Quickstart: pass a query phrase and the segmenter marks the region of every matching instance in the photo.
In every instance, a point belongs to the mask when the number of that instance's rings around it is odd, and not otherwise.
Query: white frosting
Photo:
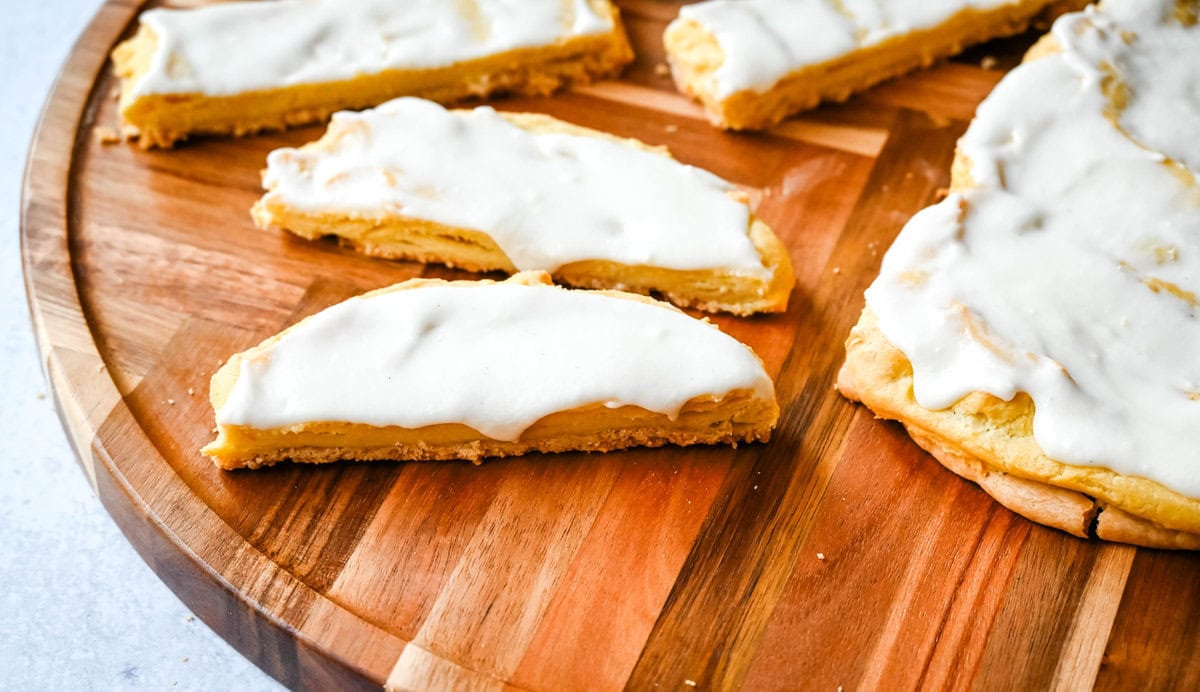
[[[707,395],[721,397],[735,390],[750,390],[762,399],[773,399],[773,385],[753,351],[710,324],[661,305],[550,286],[484,282],[445,284],[370,294],[345,301],[299,323],[263,353],[244,361],[232,393],[217,415],[218,424],[269,428],[329,421],[412,428],[445,423],[463,423],[493,439],[514,441],[533,423],[551,413],[593,405],[633,405],[674,417],[688,400]]]
[[[724,60],[715,73],[715,97],[722,99],[742,90],[767,91],[786,75],[800,68],[825,62],[877,43],[898,34],[935,27],[964,9],[990,9],[1016,3],[1020,0],[708,0],[683,7],[678,20],[693,20],[710,32],[722,49]]]
[[[397,214],[483,232],[493,238],[518,269],[551,271],[576,260],[609,260],[629,265],[650,265],[684,270],[721,268],[736,274],[768,277],[769,273],[748,236],[750,213],[747,205],[729,198],[734,186],[707,172],[659,154],[598,137],[532,132],[516,126],[486,106],[470,111],[449,111],[430,101],[404,97],[362,113],[335,113],[333,127],[345,130],[331,150],[280,149],[270,154],[264,181],[270,199],[309,212],[338,212],[372,219]]]
[[[199,93],[217,96],[290,85],[339,81],[392,69],[413,69],[442,67],[514,49],[554,44],[576,37],[613,31],[611,17],[597,12],[586,0],[365,0],[274,0],[226,3],[185,10],[154,9],[143,14],[140,21],[153,30],[159,42],[149,71],[133,88],[135,94]]]
[[[1200,204],[1200,27],[1170,22],[1172,0],[1106,0],[1106,13],[1078,13],[1061,18],[1052,30],[1064,52],[1025,64],[1009,74],[986,100],[960,144],[977,186],[919,213],[906,226],[884,259],[880,276],[866,294],[884,336],[901,349],[914,365],[914,393],[921,406],[940,410],[975,390],[1007,399],[1024,390],[1035,401],[1034,438],[1048,456],[1072,464],[1098,466],[1153,480],[1190,497],[1200,498]],[[1128,105],[1120,112],[1107,94],[1127,94]]]

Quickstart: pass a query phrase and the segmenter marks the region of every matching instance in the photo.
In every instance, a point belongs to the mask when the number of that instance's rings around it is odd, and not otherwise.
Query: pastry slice
[[[659,294],[679,305],[741,314],[784,311],[795,280],[788,252],[771,230],[749,210],[744,192],[706,171],[678,163],[665,151],[534,113],[500,114],[488,107],[453,112],[426,100],[403,97],[366,112],[338,112],[325,135],[315,143],[271,152],[263,179],[268,193],[254,206],[253,216],[259,227],[280,227],[308,239],[331,235],[369,255],[439,263],[472,271],[547,271],[564,284]]]
[[[1086,0],[940,0],[934,3],[915,0],[709,0],[684,7],[665,32],[664,42],[672,74],[679,90],[701,102],[711,123],[725,129],[762,129],[825,101],[843,101],[856,92],[958,52],[970,44],[1023,31],[1034,18],[1084,6]]]
[[[615,76],[633,57],[616,9],[608,0],[525,0],[518,5],[501,0],[272,0],[265,2],[228,2],[192,9],[155,9],[141,14],[137,34],[113,50],[114,71],[121,80],[120,111],[126,131],[145,147],[168,146],[195,133],[244,134],[322,120],[339,109],[368,107],[402,95],[415,95],[446,102],[504,92],[546,95],[565,84]]]
[[[712,325],[652,299],[620,292],[571,291],[551,285],[547,274],[530,271],[500,283],[416,279],[353,298],[306,319],[230,360],[212,377],[211,394],[219,437],[202,450],[222,468],[257,467],[283,461],[483,459],[536,452],[609,451],[635,446],[714,444],[767,441],[779,415],[772,383],[754,352]]]
[[[1165,0],[1106,0],[1099,10],[1067,15],[983,103],[958,148],[950,197],[913,217],[896,239],[866,297],[866,310],[847,341],[847,359],[839,377],[839,390],[884,417],[900,421],[919,445],[1018,513],[1073,534],[1164,548],[1200,549],[1200,170],[1200,103],[1193,96],[1200,79],[1200,3]]]

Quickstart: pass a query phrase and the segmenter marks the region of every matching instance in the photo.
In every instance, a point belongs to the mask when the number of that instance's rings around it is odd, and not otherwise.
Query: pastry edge
[[[270,450],[238,454],[223,453],[215,443],[204,448],[203,453],[211,457],[218,467],[228,470],[243,468],[252,469],[287,461],[302,463],[330,463],[343,460],[358,461],[414,461],[463,460],[479,463],[485,459],[521,456],[531,453],[562,453],[573,452],[604,453],[637,447],[652,448],[668,445],[683,446],[751,443],[769,441],[773,424],[755,426],[730,423],[727,429],[706,431],[702,433],[672,430],[665,426],[672,425],[664,414],[654,414],[662,427],[614,428],[603,434],[571,435],[511,442],[492,439],[475,432],[475,439],[463,439],[447,444],[432,444],[420,441],[370,446],[324,446],[306,445],[274,448]],[[595,419],[598,410],[580,410],[551,415],[573,415]],[[405,434],[420,438],[421,430],[402,429]]]
[[[768,128],[795,114],[812,109],[824,102],[843,102],[855,94],[882,82],[931,65],[938,60],[957,54],[969,46],[989,40],[1020,33],[1036,22],[1049,21],[1063,13],[1083,8],[1089,0],[1028,0],[989,10],[964,8],[936,27],[907,33],[817,64],[803,66],[785,75],[767,90],[743,89],[723,98],[716,97],[714,74],[725,58],[714,36],[696,20],[681,19],[669,25],[663,39],[676,89],[701,104],[711,124],[725,130],[756,130]]]
[[[1045,456],[1032,437],[1032,402],[1024,409],[982,393],[973,393],[945,411],[922,408],[912,395],[912,364],[878,329],[875,316],[866,308],[846,342],[847,357],[837,377],[837,390],[849,400],[862,403],[879,417],[900,422],[913,440],[949,470],[974,483],[1007,508],[1031,520],[1083,538],[1095,538],[1156,548],[1200,550],[1200,500],[1191,499],[1148,479],[1126,476],[1107,469],[1069,465]],[[970,423],[973,416],[985,420],[968,433],[954,430]],[[1007,422],[997,415],[1011,416]]]
[[[751,212],[747,235],[771,276],[767,281],[720,270],[679,270],[646,266],[633,267],[612,262],[595,260],[568,263],[550,272],[559,283],[579,288],[614,289],[647,295],[657,293],[677,305],[707,312],[725,312],[741,316],[785,312],[796,280],[788,249],[767,224]],[[330,236],[364,254],[382,258],[435,263],[474,272],[500,271],[512,275],[519,271],[491,236],[482,231],[452,227],[432,221],[400,215],[363,216],[337,212],[311,213],[291,207],[269,190],[250,210],[255,224],[262,229],[281,229],[310,240]],[[503,113],[499,114],[518,127],[534,132],[551,132],[599,138],[671,157],[667,148],[647,145],[639,140],[619,137],[537,113]],[[321,138],[300,148],[319,152],[340,136],[334,123]],[[372,234],[399,236],[372,240]],[[688,282],[689,287],[669,286],[680,281]],[[739,202],[746,203],[745,194],[738,191]]]
[[[307,84],[221,96],[198,94],[153,94],[135,97],[131,90],[147,70],[158,41],[151,28],[141,24],[133,37],[117,45],[111,53],[114,73],[120,82],[120,109],[123,135],[144,148],[169,148],[193,135],[224,135],[243,136],[323,121],[336,111],[369,107],[400,96],[416,96],[448,104],[498,94],[545,96],[568,86],[617,76],[635,57],[616,6],[608,5],[614,28],[605,34],[577,37],[557,45],[522,48],[437,68],[415,70],[393,69],[348,80]],[[218,114],[204,117],[205,122],[183,123],[160,117],[164,108],[166,113],[194,117],[198,109]],[[285,100],[294,104],[282,111],[263,107],[263,100]],[[362,94],[331,99],[329,95],[352,89]],[[244,113],[258,111],[247,118]]]

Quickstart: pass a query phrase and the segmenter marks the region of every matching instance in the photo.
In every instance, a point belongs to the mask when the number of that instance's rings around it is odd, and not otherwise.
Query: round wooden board
[[[754,347],[776,377],[783,416],[772,444],[724,448],[643,450],[606,455],[535,456],[491,463],[341,464],[222,473],[196,451],[212,436],[207,381],[221,360],[313,312],[357,293],[420,275],[462,277],[438,268],[370,260],[326,242],[312,243],[254,229],[246,212],[259,193],[259,170],[269,149],[315,139],[322,127],[238,140],[208,139],[166,152],[102,143],[97,129],[117,124],[106,53],[132,26],[139,3],[114,0],[105,5],[77,44],[49,100],[31,152],[24,193],[22,239],[30,304],[43,359],[68,434],[102,501],[146,561],[198,615],[264,669],[291,687],[610,689],[907,687],[1200,687],[1200,587],[1196,557],[1077,540],[1014,516],[923,454],[900,429],[837,397],[832,385],[845,338],[886,247],[905,220],[945,188],[955,139],[1001,73],[976,66],[989,53],[1010,66],[1033,36],[992,44],[956,62],[885,85],[842,106],[827,107],[763,135],[727,135],[711,129],[655,68],[662,63],[659,35],[679,3],[636,0],[621,2],[640,59],[623,79],[550,98],[500,100],[500,108],[538,111],[670,148],[676,156],[755,190],[759,213],[791,247],[799,281],[788,314],[758,319],[715,318],[720,327]]]

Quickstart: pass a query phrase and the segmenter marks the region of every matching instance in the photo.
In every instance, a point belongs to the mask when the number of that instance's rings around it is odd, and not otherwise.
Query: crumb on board
[[[940,201],[944,199],[948,196],[949,192],[949,187],[938,187],[935,192],[935,200]]]
[[[835,267],[831,270],[833,274],[837,275],[841,273],[841,271],[840,267]]]
[[[824,553],[818,552],[816,555],[817,559],[822,561],[826,559]]]
[[[109,145],[118,143],[122,141],[121,135],[116,129],[106,126],[100,125],[93,128],[94,136],[101,145]]]
[[[169,399],[166,399],[166,404],[170,405],[174,405],[175,404],[175,400],[171,398],[167,398]]]
[[[187,394],[190,396],[194,396],[194,388],[190,386],[187,390]]]
[[[664,62],[660,62],[654,65],[654,72],[656,76],[662,77],[666,77],[670,75],[670,68],[668,64]]]
[[[995,56],[987,55],[980,60],[980,67],[985,70],[992,70],[996,68],[998,64],[998,62]]]
[[[685,679],[684,681],[684,685],[692,687],[696,687],[697,683],[693,680],[689,679]]]
[[[678,131],[678,126],[674,124],[669,124],[664,127],[664,130],[668,133],[674,133]]]

